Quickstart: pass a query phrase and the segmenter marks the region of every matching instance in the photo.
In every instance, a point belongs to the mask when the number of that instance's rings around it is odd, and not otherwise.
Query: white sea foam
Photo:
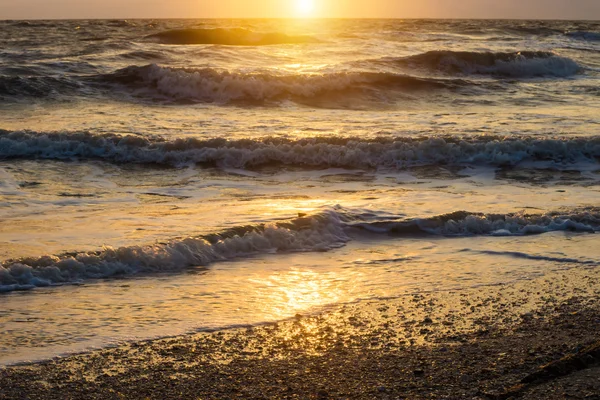
[[[325,94],[337,93],[341,94],[356,91],[380,88],[384,89],[395,88],[410,90],[420,89],[451,88],[464,82],[431,78],[421,78],[408,75],[383,72],[354,71],[350,72],[335,72],[320,74],[287,74],[271,70],[262,72],[247,73],[209,68],[194,69],[172,68],[152,64],[145,66],[131,66],[111,74],[99,77],[101,82],[122,84],[132,89],[137,95],[156,94],[175,99],[222,103],[234,101],[266,101],[289,97],[305,99],[316,99]]]
[[[561,213],[533,214],[518,213],[514,214],[486,214],[472,213],[461,211],[429,218],[423,218],[407,219],[396,221],[366,223],[361,221],[354,226],[376,233],[407,234],[428,234],[450,236],[488,235],[495,236],[513,236],[539,234],[555,231],[568,231],[594,233],[600,230],[600,209],[596,208],[581,210],[573,210]]]
[[[214,262],[234,259],[255,254],[282,251],[322,251],[340,246],[348,240],[338,214],[327,211],[311,217],[304,217],[285,223],[275,223],[257,226],[253,228],[247,227],[217,235],[176,240],[163,244],[115,248],[107,248],[99,252],[60,256],[47,256],[36,259],[26,259],[4,263],[0,268],[0,292],[19,290],[83,281],[144,273],[177,271],[194,266],[204,266]]]
[[[600,231],[600,209],[592,208],[542,214],[483,214],[460,211],[429,218],[419,218],[382,221],[376,212],[358,213],[338,207],[311,216],[301,217],[293,220],[249,227],[241,227],[219,234],[175,240],[160,244],[117,248],[107,248],[98,252],[44,257],[6,262],[0,266],[0,292],[30,289],[40,287],[72,283],[93,279],[98,279],[147,273],[180,271],[195,266],[205,266],[211,263],[245,257],[256,254],[297,251],[324,251],[343,246],[350,238],[352,229],[359,229],[379,235],[424,235],[461,236],[484,235],[498,236],[540,234],[555,231],[571,231],[589,233]]]
[[[523,137],[506,138],[486,136],[460,139],[448,137],[404,139],[384,138],[369,140],[329,137],[293,140],[281,139],[269,139],[230,141],[222,139],[207,140],[191,139],[180,139],[169,141],[131,136],[107,135],[95,135],[87,133],[40,133],[24,131],[10,132],[0,130],[0,158],[83,159],[102,159],[108,161],[126,163],[153,163],[179,166],[191,163],[208,163],[231,168],[244,168],[272,163],[300,166],[319,166],[357,168],[403,168],[418,165],[473,165],[514,166],[526,162],[542,162],[558,168],[583,163],[597,165],[600,158],[600,136],[593,137],[538,139]]]

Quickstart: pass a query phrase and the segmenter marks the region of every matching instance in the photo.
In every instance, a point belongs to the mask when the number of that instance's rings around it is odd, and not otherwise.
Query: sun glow
[[[304,16],[304,17],[308,16],[313,12],[315,8],[315,4],[314,0],[296,0],[296,11],[300,16]]]

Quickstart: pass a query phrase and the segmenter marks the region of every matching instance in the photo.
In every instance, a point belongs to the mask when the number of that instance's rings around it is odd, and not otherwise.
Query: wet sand
[[[297,316],[291,320],[252,328],[240,328],[130,344],[44,363],[0,369],[0,399],[167,399],[174,398],[197,399],[494,399],[523,398],[527,399],[600,398],[600,334],[600,272],[596,268],[561,271],[529,280],[451,292],[434,292],[339,306],[316,316]]]

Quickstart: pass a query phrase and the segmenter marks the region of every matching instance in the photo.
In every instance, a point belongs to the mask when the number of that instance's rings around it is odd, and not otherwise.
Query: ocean
[[[600,262],[600,37],[600,22],[564,21],[410,20],[306,20],[144,20],[0,21],[0,365],[36,361],[131,341],[279,321],[350,303],[434,291],[446,292],[529,279],[558,270],[597,267]]]

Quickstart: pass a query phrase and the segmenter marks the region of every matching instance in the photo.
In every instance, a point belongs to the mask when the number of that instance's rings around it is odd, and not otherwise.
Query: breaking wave
[[[428,234],[450,236],[462,236],[481,235],[504,236],[539,234],[555,231],[569,231],[593,233],[600,230],[600,208],[595,208],[538,214],[517,213],[511,214],[491,214],[473,213],[465,211],[459,211],[428,218],[418,218],[398,220],[355,223],[353,226],[375,233],[402,235]]]
[[[258,102],[288,98],[309,100],[330,94],[345,94],[360,92],[364,93],[378,89],[419,90],[436,89],[448,89],[468,85],[465,80],[457,80],[413,77],[408,75],[380,72],[344,72],[306,75],[278,74],[271,72],[263,72],[249,73],[222,71],[213,68],[193,69],[169,68],[153,64],[141,67],[131,66],[108,75],[104,75],[97,78],[100,83],[121,84],[135,91],[136,95],[159,95],[170,99],[222,103],[237,101],[251,101]]]
[[[198,266],[259,254],[282,252],[326,251],[343,245],[350,240],[349,229],[358,229],[375,234],[410,235],[420,235],[424,234],[450,236],[493,235],[497,236],[537,234],[553,231],[572,231],[593,233],[600,230],[600,209],[594,208],[542,214],[483,214],[460,211],[429,218],[420,218],[380,221],[374,213],[355,213],[337,206],[311,216],[303,216],[287,221],[239,227],[217,234],[173,240],[155,245],[108,248],[95,252],[85,252],[8,261],[0,265],[0,292],[5,292],[74,283],[92,279],[101,279],[162,272],[175,272]]]
[[[44,71],[12,71],[16,76],[0,76],[0,98],[51,98],[94,95],[105,96],[110,93],[119,100],[137,98],[153,101],[219,103],[275,103],[286,100],[317,106],[338,100],[356,100],[358,105],[369,106],[369,99],[379,106],[418,91],[422,94],[436,94],[442,91],[466,94],[479,94],[506,89],[497,83],[466,78],[475,74],[508,78],[569,77],[584,70],[573,60],[545,52],[489,53],[442,51],[433,51],[413,56],[355,62],[355,64],[368,67],[335,72],[296,74],[267,69],[253,72],[234,71],[212,68],[176,68],[156,65],[131,66],[106,74],[95,74],[97,68],[84,62],[75,65],[55,63],[42,66],[56,71],[51,75],[43,75]],[[117,58],[159,62],[169,57],[165,52],[149,51],[128,51]],[[416,68],[446,74],[446,76],[416,76],[412,74]],[[79,74],[64,76],[65,71]]]
[[[454,137],[381,138],[368,139],[353,137],[326,137],[295,139],[272,138],[239,140],[183,138],[172,140],[111,134],[97,135],[85,132],[79,133],[42,133],[27,131],[0,131],[0,158],[75,159],[97,159],[120,163],[143,163],[179,166],[195,163],[237,168],[247,168],[271,164],[316,167],[375,168],[402,168],[424,165],[469,165],[514,166],[524,162],[542,162],[553,167],[570,166],[578,163],[597,164],[600,160],[600,136],[565,138],[498,137],[485,136],[460,138]]]
[[[220,28],[212,29],[184,29],[170,30],[150,35],[146,38],[152,39],[164,44],[179,45],[210,44],[236,46],[257,46],[287,44],[292,44],[315,43],[320,42],[316,38],[306,35],[293,36],[277,32],[265,33],[261,33],[242,28],[234,28],[230,29]]]
[[[348,240],[338,214],[328,211],[308,217],[300,217],[291,221],[240,227],[218,234],[174,240],[161,244],[116,248],[106,248],[102,251],[24,259],[7,262],[0,266],[0,292],[4,292],[77,282],[92,279],[100,279],[121,276],[128,276],[143,273],[169,272],[178,271],[195,266],[204,266],[217,261],[224,261],[260,253],[267,253],[281,251],[322,251],[341,246]]]
[[[383,61],[407,67],[420,68],[452,74],[469,75],[473,74],[517,78],[541,77],[545,76],[554,77],[566,77],[574,75],[582,71],[582,67],[574,61],[568,58],[559,56],[555,53],[539,51],[505,52],[477,52],[438,50],[401,58],[384,59]]]

